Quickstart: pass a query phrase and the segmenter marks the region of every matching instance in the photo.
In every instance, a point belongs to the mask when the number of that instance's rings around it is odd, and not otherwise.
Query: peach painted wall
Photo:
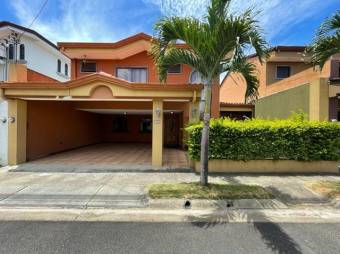
[[[310,65],[300,62],[268,62],[261,65],[257,59],[253,58],[249,60],[257,65],[258,78],[260,82],[258,91],[260,98],[266,96],[293,88],[305,83],[308,83],[318,78],[322,77],[329,78],[331,71],[331,61],[328,61],[321,72],[316,70]],[[246,83],[242,76],[238,74],[232,74],[224,80],[220,90],[220,94],[221,102],[232,103],[244,103],[244,95],[246,88]],[[292,75],[289,78],[280,80],[276,79],[276,66],[281,66],[279,65],[291,66]]]
[[[98,130],[99,126],[98,115],[82,111],[74,110],[71,102],[35,101],[28,101],[27,106],[27,158],[30,160],[45,156],[54,153],[98,142],[100,139]]]
[[[220,91],[220,101],[226,103],[244,103],[245,101],[246,83],[242,75],[236,73],[232,73],[227,77],[225,78],[221,86]],[[257,74],[260,84],[259,88],[258,90],[259,94],[264,94],[266,89],[265,85],[266,79],[266,63],[261,64],[257,58],[252,58],[248,60],[256,65]]]
[[[27,159],[32,160],[55,153],[75,148],[100,142],[151,142],[152,134],[139,132],[140,121],[143,116],[139,115],[128,115],[128,119],[129,133],[116,133],[112,132],[114,116],[87,112],[79,109],[103,109],[107,108],[118,109],[152,109],[152,102],[71,102],[49,101],[28,101],[27,106]],[[183,112],[181,121],[184,125],[188,123],[189,115],[188,109],[189,107],[188,103],[168,102],[164,102],[164,110],[178,110]],[[179,135],[180,144],[183,139],[183,128],[181,128]]]
[[[30,82],[56,82],[56,80],[44,75],[29,69],[27,69],[27,81]]]
[[[147,68],[148,70],[147,83],[159,83],[159,81],[156,70],[153,60],[149,54],[145,51],[125,59],[121,60],[97,60],[93,59],[97,64],[97,72],[101,71],[116,76],[116,69],[120,67],[122,68],[127,67],[138,67]],[[168,76],[167,83],[171,84],[174,83],[176,84],[181,83],[189,83],[189,80],[192,70],[189,66],[182,65],[182,72],[178,74],[169,74]],[[72,74],[74,69],[78,75],[71,78],[81,77],[90,73],[81,73],[81,64],[82,60],[72,60]]]

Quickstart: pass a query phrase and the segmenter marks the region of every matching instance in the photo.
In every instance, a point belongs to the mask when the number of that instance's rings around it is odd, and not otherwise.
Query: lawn
[[[306,185],[309,187],[313,190],[321,194],[330,198],[340,198],[340,181],[319,181],[321,182],[316,182]]]
[[[182,183],[178,184],[153,184],[148,186],[148,192],[150,197],[154,199],[180,198],[191,199],[210,199],[214,200],[227,199],[270,199],[274,196],[268,191],[262,187],[258,186],[245,185],[237,184],[216,184],[212,183],[205,187],[202,186],[198,183]]]

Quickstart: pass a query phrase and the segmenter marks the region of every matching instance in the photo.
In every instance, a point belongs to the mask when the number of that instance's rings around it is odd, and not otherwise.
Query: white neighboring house
[[[57,46],[35,31],[9,22],[4,21],[0,23],[0,87],[2,82],[10,81],[9,78],[10,67],[14,64],[22,64],[26,65],[28,71],[32,71],[39,76],[50,78],[60,82],[65,82],[70,80],[71,74],[71,60],[58,50]],[[0,99],[0,166],[7,165],[8,150],[8,102]],[[13,43],[10,38],[14,38],[19,39],[17,43]]]

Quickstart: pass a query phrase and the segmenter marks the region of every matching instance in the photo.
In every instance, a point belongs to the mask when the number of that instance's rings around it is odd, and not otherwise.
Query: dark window
[[[57,72],[60,73],[61,73],[61,60],[58,59],[57,64]]]
[[[113,120],[113,132],[128,132],[128,121],[127,116],[123,115],[125,116],[115,116]]]
[[[65,75],[68,76],[68,66],[69,65],[65,64]]]
[[[147,68],[117,68],[116,71],[116,76],[121,79],[123,79],[130,82],[145,83],[147,82]]]
[[[9,59],[12,60],[14,59],[14,48],[13,44],[10,44],[9,47],[8,51],[9,49],[8,53],[9,51],[8,55],[9,53]]]
[[[168,73],[172,74],[181,73],[181,65],[179,64],[171,66],[168,68]]]
[[[235,120],[245,120],[253,117],[253,113],[249,111],[238,111],[222,111],[221,113],[221,117],[224,117],[229,118]]]
[[[289,66],[277,66],[277,79],[284,79],[290,77],[291,73],[291,67]]]
[[[96,62],[91,62],[83,61],[81,65],[81,72],[96,72]]]
[[[337,113],[337,121],[340,121],[340,109]]]
[[[22,44],[20,46],[20,60],[25,60],[25,46],[26,45]]]
[[[151,133],[152,131],[152,119],[148,118],[143,118],[140,123],[140,133]]]

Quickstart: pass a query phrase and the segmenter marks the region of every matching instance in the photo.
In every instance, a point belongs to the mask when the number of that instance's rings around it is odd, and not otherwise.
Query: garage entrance
[[[45,167],[51,171],[86,171],[94,169],[106,171],[112,169],[139,169],[143,170],[152,168],[152,102],[111,102],[57,101],[44,101],[28,100],[27,105],[27,149],[26,154],[28,163],[21,165],[18,170],[23,171],[41,170]],[[189,167],[186,153],[183,149],[183,133],[184,111],[185,103],[165,103],[163,113],[164,122],[163,127],[163,169],[188,169]]]
[[[184,134],[183,127],[190,122],[196,122],[199,117],[198,110],[202,85],[176,84],[147,84],[131,83],[103,73],[95,73],[62,84],[58,82],[42,83],[9,84],[1,86],[1,92],[8,101],[9,105],[9,116],[14,120],[9,124],[8,133],[9,142],[8,157],[9,165],[17,165],[28,160],[33,161],[50,155],[96,144],[112,143],[117,144],[145,144],[151,146],[151,167],[155,169],[164,167],[164,149],[168,147],[176,149],[183,147]]]

